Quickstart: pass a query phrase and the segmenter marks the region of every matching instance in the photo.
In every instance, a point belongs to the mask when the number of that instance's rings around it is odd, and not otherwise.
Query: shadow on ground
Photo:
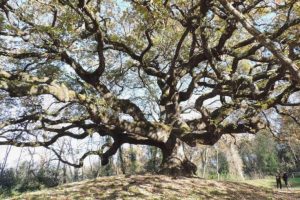
[[[253,200],[268,199],[272,199],[293,200],[300,199],[300,191],[278,191],[261,187],[258,187],[243,183],[220,181],[206,180],[198,178],[171,178],[166,176],[150,175],[139,175],[128,177],[121,176],[105,177],[87,181],[69,184],[52,189],[32,193],[28,193],[11,199],[19,199],[34,200],[39,199],[43,200],[50,199],[64,200],[76,199],[80,200],[85,199],[151,199],[212,199],[228,199],[232,200],[236,199],[240,200],[245,199]]]

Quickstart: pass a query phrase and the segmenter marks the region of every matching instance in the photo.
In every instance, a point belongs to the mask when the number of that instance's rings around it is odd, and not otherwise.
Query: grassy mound
[[[75,199],[81,200],[104,199],[173,199],[230,199],[236,199],[240,200],[245,199],[253,200],[268,199],[280,199],[284,200],[289,199],[293,200],[300,199],[300,190],[286,190],[278,191],[274,189],[254,186],[246,183],[222,181],[206,180],[198,178],[173,178],[165,176],[153,175],[137,175],[128,177],[123,176],[103,177],[92,180],[63,185],[56,188],[38,191],[39,192],[26,193],[10,199],[39,199],[43,200],[48,199],[66,200]]]

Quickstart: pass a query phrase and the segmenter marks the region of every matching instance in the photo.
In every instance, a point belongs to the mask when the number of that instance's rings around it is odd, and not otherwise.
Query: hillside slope
[[[251,200],[270,199],[295,200],[300,199],[300,191],[285,191],[287,190],[279,191],[261,187],[257,187],[244,183],[220,181],[206,180],[198,178],[172,178],[164,176],[154,175],[138,175],[128,177],[120,176],[104,177],[86,181],[63,185],[56,188],[29,193],[24,194],[20,196],[11,198],[12,199],[43,199],[59,199],[57,200],[72,199],[123,199],[187,199],[228,199],[232,200],[236,199],[240,200],[247,199]]]

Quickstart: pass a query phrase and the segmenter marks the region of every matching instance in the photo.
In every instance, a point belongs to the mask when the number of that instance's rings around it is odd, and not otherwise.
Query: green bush
[[[7,170],[3,170],[0,177],[0,188],[3,189],[7,189],[12,188],[16,183],[16,179],[15,174],[13,170],[14,169],[5,169]]]
[[[25,162],[19,166],[17,173],[12,169],[4,169],[0,177],[0,199],[4,198],[13,194],[14,193],[22,193],[22,192],[38,190],[44,188],[53,187],[59,185],[59,176],[57,175],[57,171],[52,168],[40,168],[30,169],[29,163]]]

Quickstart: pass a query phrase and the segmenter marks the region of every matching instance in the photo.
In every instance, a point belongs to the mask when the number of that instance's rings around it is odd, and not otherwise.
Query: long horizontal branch
[[[76,168],[81,168],[83,165],[83,163],[85,159],[86,158],[91,155],[97,155],[101,157],[103,153],[99,150],[100,151],[89,151],[83,154],[80,158],[78,163],[72,163],[62,158],[62,157],[59,152],[58,152],[53,148],[47,148],[50,150],[56,155],[59,160],[60,161],[65,164],[69,165]]]
[[[31,96],[36,96],[46,94],[50,94],[58,100],[62,102],[78,101],[78,99],[82,98],[86,98],[81,94],[76,94],[76,92],[67,88],[64,84],[60,84],[50,80],[49,78],[40,78],[30,75],[26,73],[12,74],[4,70],[0,70],[0,89],[7,91],[12,97]]]
[[[90,135],[89,134],[88,132],[85,132],[81,134],[76,134],[69,131],[60,131],[59,133],[54,136],[49,140],[43,142],[41,141],[23,142],[21,142],[17,140],[8,138],[4,141],[0,141],[0,146],[3,145],[10,145],[18,147],[47,147],[55,143],[59,138],[67,136],[76,139],[83,139]]]

